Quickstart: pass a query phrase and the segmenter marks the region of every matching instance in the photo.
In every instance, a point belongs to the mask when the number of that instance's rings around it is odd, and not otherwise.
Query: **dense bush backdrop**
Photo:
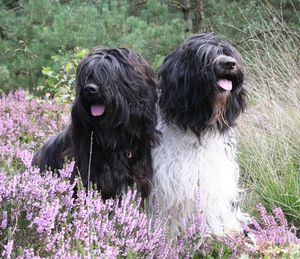
[[[47,89],[40,90],[39,86],[44,85],[43,67],[53,67],[57,72],[59,63],[51,57],[57,55],[67,57],[78,47],[89,49],[97,45],[108,46],[125,46],[134,49],[139,52],[151,63],[157,68],[164,56],[173,49],[186,38],[188,34],[192,33],[215,30],[230,39],[241,49],[248,49],[247,45],[257,36],[261,37],[268,29],[260,27],[262,20],[275,26],[271,29],[279,32],[289,28],[296,34],[299,29],[299,2],[295,0],[272,0],[272,7],[268,1],[248,0],[237,1],[233,0],[177,0],[173,1],[163,0],[88,0],[84,1],[52,0],[0,0],[0,91],[7,91],[19,88],[28,89],[35,93],[46,93]]]

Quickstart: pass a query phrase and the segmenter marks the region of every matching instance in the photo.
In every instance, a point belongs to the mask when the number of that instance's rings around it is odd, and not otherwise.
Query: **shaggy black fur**
[[[242,61],[239,52],[227,42],[213,33],[193,35],[183,43],[173,52],[166,57],[158,72],[159,76],[161,95],[159,103],[163,118],[166,122],[172,122],[185,129],[189,128],[198,136],[210,129],[216,129],[223,132],[233,126],[236,118],[245,107],[245,101],[246,93],[243,87],[243,83],[244,77],[242,67]],[[226,79],[232,81],[232,91],[227,91],[220,87],[217,82],[221,79]]]
[[[35,155],[32,163],[43,170],[49,168],[53,170],[63,168],[64,158],[75,159],[75,169],[73,175],[80,174],[85,187],[88,183],[88,172],[91,132],[93,132],[93,145],[91,161],[91,180],[101,192],[104,199],[110,198],[136,183],[144,198],[149,195],[153,171],[152,167],[151,148],[156,141],[157,134],[155,128],[157,121],[155,106],[157,99],[155,73],[148,63],[139,55],[131,50],[124,48],[95,48],[80,63],[77,69],[76,82],[76,97],[72,107],[71,118],[71,123],[66,129],[56,136],[49,139]]]

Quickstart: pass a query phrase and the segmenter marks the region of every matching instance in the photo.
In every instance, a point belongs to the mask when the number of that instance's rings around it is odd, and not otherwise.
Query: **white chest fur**
[[[239,189],[238,187],[239,169],[235,159],[236,146],[233,129],[223,134],[216,132],[207,132],[202,136],[200,142],[198,137],[190,130],[184,131],[173,124],[167,125],[161,122],[157,128],[163,133],[160,145],[153,150],[154,172],[155,170],[153,189],[150,198],[150,204],[156,204],[159,216],[175,231],[184,221],[188,221],[196,211],[202,211],[207,224],[214,233],[222,233],[240,229],[240,225],[232,204],[238,200]]]

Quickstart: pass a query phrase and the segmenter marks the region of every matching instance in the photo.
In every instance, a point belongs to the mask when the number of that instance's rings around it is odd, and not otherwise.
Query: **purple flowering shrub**
[[[68,180],[75,164],[71,163],[59,172],[59,177],[48,172],[41,174],[38,169],[30,167],[33,153],[48,137],[57,133],[63,128],[69,117],[67,109],[70,105],[58,104],[54,102],[29,99],[23,90],[3,96],[0,100],[0,193],[0,255],[7,258],[20,256],[25,258],[40,257],[95,257],[110,258],[135,256],[136,257],[177,257],[177,243],[172,244],[167,238],[164,230],[156,219],[150,220],[141,205],[141,199],[135,190],[131,190],[121,198],[103,202],[99,192],[92,190],[87,193],[83,190],[78,190],[76,200],[73,196],[73,190],[75,183],[71,184]],[[188,244],[180,245],[180,249],[185,249],[192,254],[194,247]],[[197,219],[201,222],[201,214]]]
[[[300,239],[297,238],[295,229],[289,228],[288,223],[281,209],[276,207],[273,211],[273,214],[268,214],[265,208],[261,204],[257,204],[257,209],[260,215],[259,219],[252,218],[250,224],[244,226],[245,235],[232,235],[230,236],[218,237],[218,240],[222,242],[230,248],[234,257],[244,254],[251,255],[252,257],[259,258],[264,256],[268,258],[300,258]]]
[[[262,206],[258,206],[261,220],[252,219],[252,227],[245,226],[246,236],[242,233],[229,235],[222,237],[215,237],[209,234],[204,222],[201,212],[197,213],[189,225],[183,224],[182,231],[175,237],[170,238],[164,227],[158,220],[149,218],[141,203],[141,199],[135,189],[131,190],[120,198],[103,202],[100,193],[91,189],[88,193],[79,188],[76,200],[73,195],[73,189],[76,182],[70,185],[69,178],[75,163],[67,164],[64,169],[59,171],[60,177],[47,172],[42,175],[38,169],[30,167],[33,152],[50,136],[60,131],[68,121],[70,105],[35,99],[29,99],[25,92],[19,91],[0,98],[0,256],[7,258],[38,258],[45,257],[64,258],[69,257],[80,258],[84,257],[89,258],[183,258],[208,256],[225,258],[230,257],[234,258],[246,254],[252,257],[269,256],[291,258],[300,258],[300,243],[295,234],[290,230],[282,211],[278,208],[274,210],[274,216],[268,214]],[[215,251],[214,246],[217,242],[219,251]],[[221,252],[225,250],[229,252],[225,255]],[[79,185],[81,179],[76,179]]]
[[[70,105],[58,104],[53,101],[48,100],[30,99],[29,96],[23,91],[21,90],[14,93],[3,95],[0,99],[0,166],[1,167],[13,174],[14,168],[18,168],[21,157],[31,152],[49,137],[59,132],[64,126],[68,120],[69,117],[68,112]]]
[[[0,200],[1,204],[0,223],[0,238],[3,248],[2,256],[6,257],[25,256],[55,256],[61,258],[72,256],[79,257],[93,257],[114,258],[118,256],[126,257],[131,253],[137,256],[154,256],[160,249],[164,249],[164,233],[162,228],[155,222],[148,220],[146,213],[140,210],[141,199],[135,191],[130,191],[121,199],[110,200],[104,203],[101,198],[99,192],[90,190],[88,196],[84,190],[78,190],[76,201],[73,197],[73,189],[75,182],[72,186],[68,180],[73,168],[73,162],[60,172],[60,178],[49,173],[41,175],[39,170],[29,167],[23,172],[9,178],[2,171],[0,175]]]
[[[42,255],[49,255],[49,251],[53,249],[55,241],[61,239],[64,234],[63,229],[65,224],[67,226],[69,216],[68,211],[74,202],[72,201],[73,187],[69,182],[68,177],[71,171],[69,167],[61,172],[62,177],[60,178],[47,174],[42,176],[38,170],[33,168],[29,168],[22,173],[18,173],[13,176],[8,176],[3,172],[0,173],[0,197],[1,207],[0,220],[1,224],[0,229],[1,242],[5,249],[1,256],[10,257],[12,252],[19,248],[24,248],[22,252],[32,254],[33,248],[37,249],[38,253]]]
[[[202,255],[206,254],[206,250],[209,248],[205,242],[210,238],[210,236],[206,227],[202,214],[199,212],[192,216],[191,223],[187,224],[183,223],[183,230],[180,234],[176,239],[176,242],[173,242],[173,245],[176,245],[176,254],[181,258],[189,258],[193,257],[193,255],[197,254]]]
[[[112,258],[133,256],[151,258],[155,257],[164,258],[176,258],[184,253],[191,255],[200,247],[207,234],[204,225],[202,216],[198,215],[195,221],[173,245],[167,238],[164,230],[157,220],[150,220],[141,208],[141,199],[136,190],[130,190],[120,198],[103,202],[99,192],[92,190],[87,193],[82,189],[77,192],[77,198],[73,199],[73,190],[74,184],[69,184],[69,178],[75,164],[73,162],[60,171],[60,177],[47,173],[43,175],[36,169],[29,166],[25,171],[8,177],[4,172],[0,172],[0,239],[2,247],[2,256],[8,258],[19,256],[29,258],[36,256],[43,257],[56,257],[60,258],[71,257],[87,257]],[[28,160],[24,160],[24,166],[28,165]]]

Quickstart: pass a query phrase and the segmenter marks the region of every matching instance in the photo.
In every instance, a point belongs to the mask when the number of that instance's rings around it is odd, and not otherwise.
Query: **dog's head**
[[[238,51],[234,48],[226,41],[213,33],[193,35],[188,39],[173,52],[168,55],[159,69],[159,75],[161,94],[159,103],[164,119],[168,122],[172,122],[185,129],[189,128],[199,135],[204,131],[211,129],[216,129],[223,132],[233,125],[236,118],[245,107],[245,102],[246,94],[243,84],[244,77],[242,65],[242,60]]]
[[[149,64],[139,55],[130,49],[124,48],[103,48],[97,47],[90,52],[78,65],[76,77],[76,98],[73,107],[73,117],[80,117],[85,123],[94,127],[100,127],[108,129],[116,128],[121,125],[125,127],[133,123],[140,123],[142,119],[156,120],[155,105],[157,98],[155,73]]]

